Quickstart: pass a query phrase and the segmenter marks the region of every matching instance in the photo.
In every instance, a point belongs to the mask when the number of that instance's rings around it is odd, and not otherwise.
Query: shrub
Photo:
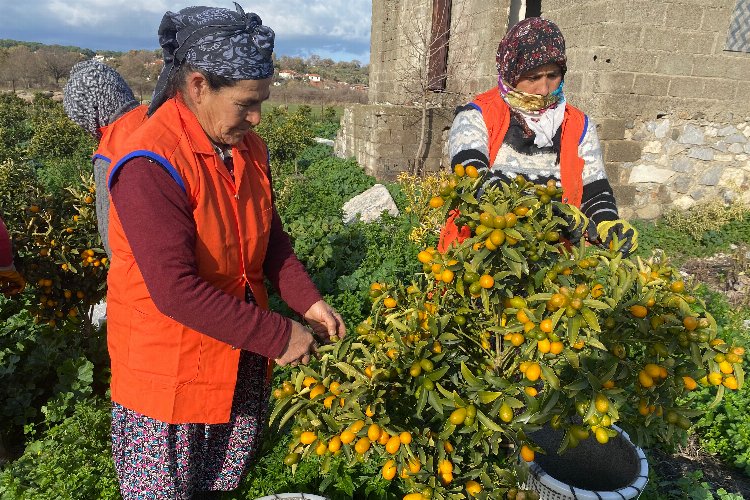
[[[277,107],[264,114],[261,122],[256,129],[260,136],[265,140],[268,146],[272,163],[281,163],[294,160],[301,151],[312,143],[313,136],[312,123],[309,110],[302,107],[290,115],[283,107]]]
[[[750,208],[738,203],[727,205],[720,200],[715,200],[703,204],[697,205],[685,211],[671,210],[664,215],[663,222],[666,226],[684,234],[688,234],[697,241],[702,241],[707,233],[719,231],[724,226],[733,221],[741,220],[750,215]]]
[[[746,411],[750,404],[750,388],[745,384],[739,391],[727,393],[721,402],[716,402],[708,390],[704,389],[695,395],[696,402],[705,413],[696,426],[696,431],[702,444],[709,453],[717,454],[725,461],[744,471],[750,477],[750,414]],[[710,304],[715,314],[720,336],[727,342],[750,348],[750,330],[743,324],[750,315],[750,311],[747,307],[737,309],[730,307],[724,295],[702,288],[701,293]]]
[[[0,497],[4,499],[33,500],[74,499],[80,498],[115,499],[121,498],[111,455],[110,438],[111,407],[109,401],[102,399],[85,399],[78,402],[72,415],[59,423],[49,422],[49,427],[39,439],[30,442],[26,447],[24,454],[0,473]]]
[[[28,119],[30,112],[30,105],[13,93],[7,92],[0,92],[0,162],[10,159],[20,160],[25,157],[25,150],[34,133],[30,120]]]
[[[696,388],[698,379],[717,387],[717,396],[742,384],[742,349],[716,340],[716,323],[676,270],[664,262],[625,259],[609,250],[583,245],[569,249],[559,242],[563,219],[554,216],[549,196],[560,191],[553,186],[536,186],[523,180],[486,190],[479,201],[473,195],[480,181],[466,176],[441,194],[443,217],[449,209],[460,208],[459,224],[472,228],[473,237],[439,255],[433,248],[421,251],[417,257],[424,271],[407,282],[373,282],[369,290],[374,304],[372,314],[341,342],[320,349],[324,354],[319,365],[298,368],[274,395],[279,400],[271,418],[282,426],[291,417],[301,432],[284,461],[294,465],[300,458],[321,459],[324,473],[340,453],[352,463],[372,461],[386,481],[398,477],[405,492],[429,493],[440,498],[466,498],[486,488],[483,498],[500,498],[523,481],[515,465],[518,457],[529,462],[539,450],[529,433],[546,424],[565,432],[560,452],[592,437],[604,444],[617,433],[611,426],[617,422],[641,445],[657,441],[675,442],[699,412],[680,399]],[[584,223],[581,212],[560,204],[558,208]]]

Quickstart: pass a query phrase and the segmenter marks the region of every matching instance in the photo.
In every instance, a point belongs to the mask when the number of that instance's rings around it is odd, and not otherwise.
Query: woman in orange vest
[[[193,7],[165,14],[158,31],[165,62],[154,93],[147,120],[122,143],[113,145],[114,156],[107,183],[111,197],[109,235],[112,256],[108,278],[108,347],[112,365],[111,396],[113,401],[112,448],[122,496],[126,499],[175,499],[208,498],[237,487],[257,447],[269,400],[268,359],[284,364],[307,363],[318,347],[311,331],[297,322],[268,310],[267,279],[289,306],[303,317],[322,340],[346,334],[342,318],[324,302],[293,251],[274,205],[267,146],[251,129],[260,122],[261,103],[268,98],[274,69],[272,58],[274,34],[256,14],[247,14],[237,5],[236,11],[221,8]]]
[[[92,136],[99,144],[92,158],[96,196],[96,210],[98,231],[105,251],[110,258],[111,253],[108,241],[108,226],[109,198],[107,194],[106,181],[113,152],[109,146],[116,136],[127,137],[145,120],[147,107],[138,103],[131,89],[119,73],[108,65],[93,59],[77,63],[73,66],[63,92],[63,106],[68,117]]]
[[[566,102],[563,91],[564,76],[567,68],[564,37],[558,27],[550,21],[539,18],[528,18],[514,25],[500,42],[497,54],[498,86],[476,97],[473,102],[459,108],[449,134],[449,154],[453,165],[473,166],[486,177],[485,184],[501,181],[509,182],[519,175],[537,184],[545,184],[552,179],[563,191],[563,202],[578,206],[595,227],[570,227],[567,236],[574,244],[585,234],[590,241],[608,244],[616,237],[621,252],[626,255],[637,248],[637,231],[627,222],[620,219],[611,186],[608,182],[595,124],[587,115]],[[458,228],[454,222],[458,214],[451,214],[441,237],[441,248],[445,248],[452,240],[466,238],[468,228]]]

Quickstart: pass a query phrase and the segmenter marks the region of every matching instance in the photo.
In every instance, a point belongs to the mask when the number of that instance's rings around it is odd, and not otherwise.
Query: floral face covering
[[[526,112],[541,112],[555,106],[561,99],[563,95],[563,81],[561,81],[559,86],[551,93],[545,96],[537,94],[532,94],[517,90],[501,79],[499,81],[499,86],[501,94],[509,105],[513,108]]]

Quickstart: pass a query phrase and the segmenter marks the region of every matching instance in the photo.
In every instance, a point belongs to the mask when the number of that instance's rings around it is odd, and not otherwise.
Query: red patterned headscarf
[[[559,65],[564,76],[567,69],[567,60],[565,52],[565,43],[562,33],[556,24],[548,20],[533,16],[515,24],[500,42],[496,58],[498,72],[504,81],[513,86],[516,85],[520,76],[530,70],[549,63],[555,63]]]

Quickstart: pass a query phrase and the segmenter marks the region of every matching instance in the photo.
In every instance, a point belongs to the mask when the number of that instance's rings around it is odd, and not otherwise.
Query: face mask
[[[545,96],[537,94],[532,94],[517,90],[512,87],[505,82],[501,80],[501,93],[510,106],[523,111],[532,112],[538,112],[549,108],[558,103],[562,97],[563,81],[561,81],[557,89],[551,93]]]

